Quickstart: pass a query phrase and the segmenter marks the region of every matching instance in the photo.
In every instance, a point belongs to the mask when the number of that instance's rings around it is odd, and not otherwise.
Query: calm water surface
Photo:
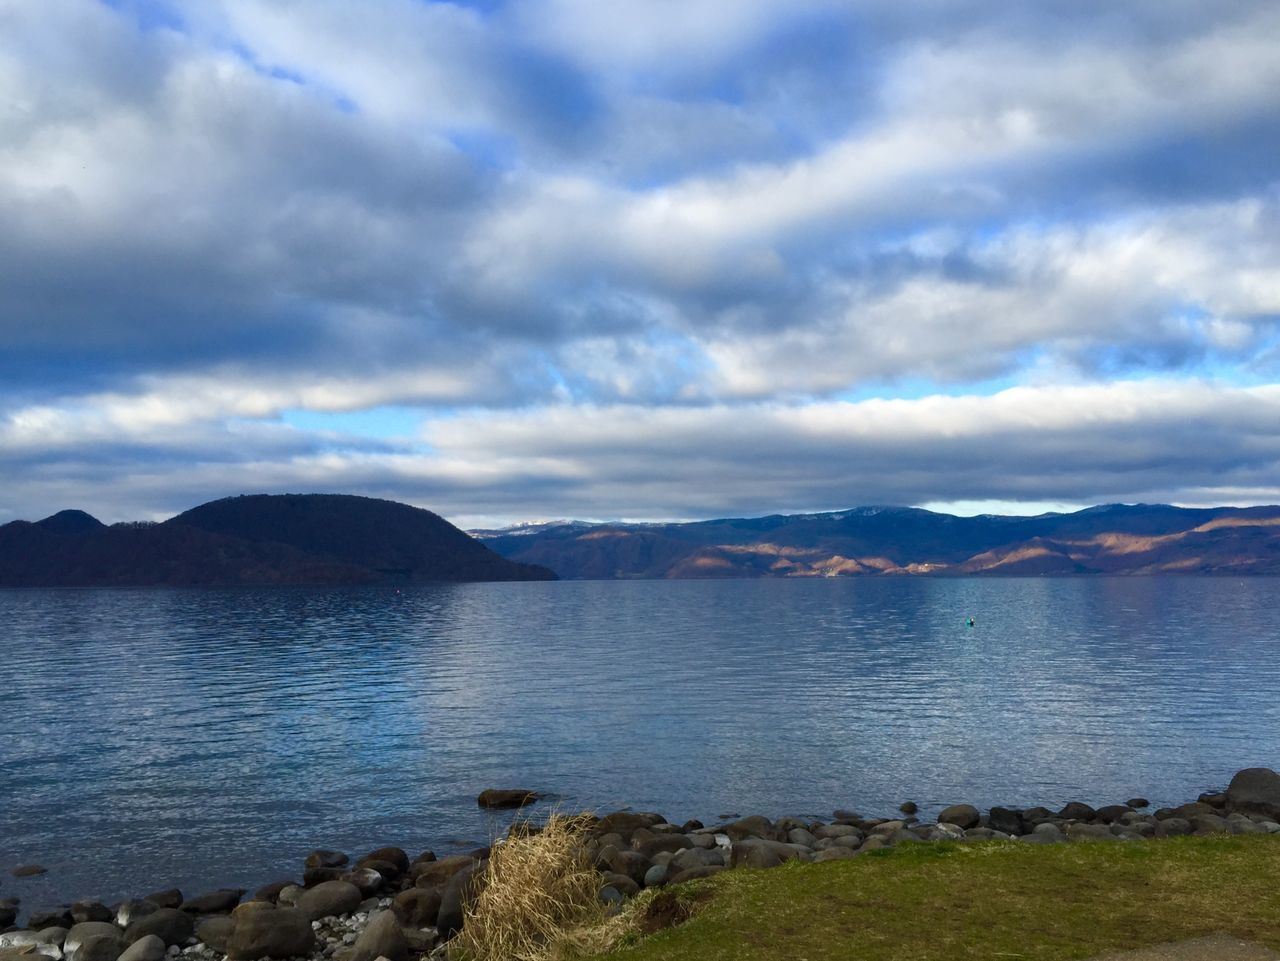
[[[326,845],[356,852],[383,844],[443,852],[480,843],[504,828],[508,817],[480,813],[473,798],[485,786],[518,786],[553,792],[567,809],[634,806],[681,820],[736,812],[828,816],[835,806],[885,814],[910,797],[929,815],[945,804],[1111,803],[1141,793],[1157,803],[1189,800],[1247,765],[1280,766],[1280,626],[1275,579],[1103,578],[1096,579],[810,580],[490,584],[361,589],[0,591],[0,872],[32,860],[51,869],[43,878],[2,883],[29,908],[85,895],[109,899],[177,884],[190,893],[230,884],[248,887],[293,874],[308,849]]]

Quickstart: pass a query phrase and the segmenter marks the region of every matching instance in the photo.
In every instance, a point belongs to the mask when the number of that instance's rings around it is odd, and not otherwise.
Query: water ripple
[[[507,816],[480,813],[473,799],[481,787],[526,785],[558,794],[571,806],[629,805],[708,820],[723,811],[825,815],[838,806],[885,813],[910,796],[928,813],[947,803],[1108,803],[1141,792],[1158,803],[1185,800],[1222,783],[1237,767],[1280,762],[1279,623],[1272,580],[1118,578],[1065,580],[863,580],[574,583],[430,586],[406,590],[0,591],[1,808],[7,860],[44,862],[51,873],[23,884],[25,904],[90,895],[108,898],[174,884],[195,890],[289,876],[310,846],[469,846],[503,829]]]

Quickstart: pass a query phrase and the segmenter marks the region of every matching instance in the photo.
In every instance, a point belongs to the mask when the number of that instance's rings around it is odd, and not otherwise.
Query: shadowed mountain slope
[[[0,586],[217,586],[291,584],[351,584],[384,581],[477,581],[554,579],[549,570],[504,559],[432,512],[389,501],[343,495],[248,495],[211,502],[159,524],[118,524],[107,527],[81,511],[64,511],[36,523],[17,521],[0,527]]]
[[[476,533],[498,552],[517,560],[544,565],[566,578],[648,578],[865,575],[870,574],[983,574],[1028,575],[1179,573],[1280,574],[1280,507],[1188,509],[1161,505],[1104,505],[1074,513],[1019,517],[990,515],[959,517],[914,508],[868,507],[832,513],[718,520],[679,524],[584,524],[580,522]]]

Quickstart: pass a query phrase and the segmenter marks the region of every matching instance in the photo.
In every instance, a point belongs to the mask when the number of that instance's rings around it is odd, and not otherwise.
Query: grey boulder
[[[92,935],[84,939],[70,955],[72,961],[116,961],[122,953],[125,946],[120,930],[116,928],[113,933]]]
[[[375,961],[379,958],[385,958],[389,961],[405,961],[409,952],[409,942],[401,930],[399,922],[394,912],[387,910],[375,914],[356,942],[349,961]]]
[[[965,830],[977,827],[980,820],[980,814],[975,806],[968,804],[958,804],[947,807],[939,814],[937,819],[939,823],[953,824]]]
[[[207,919],[197,926],[195,933],[195,937],[209,947],[220,953],[226,953],[228,941],[237,921],[231,917],[219,916]]]
[[[125,940],[128,945],[148,934],[158,935],[167,945],[183,945],[194,933],[194,922],[190,915],[178,909],[160,908],[130,924],[125,930]]]
[[[326,917],[349,914],[358,908],[363,898],[361,890],[354,884],[347,881],[338,880],[325,882],[303,892],[297,902],[297,906],[307,917],[310,922]]]
[[[75,924],[66,932],[62,945],[67,952],[73,952],[90,938],[98,936],[111,936],[120,937],[122,933],[120,928],[113,924],[103,921],[88,921]]]
[[[480,892],[485,882],[485,864],[477,863],[460,871],[452,876],[444,889],[436,926],[442,938],[449,939],[461,930],[466,909]],[[374,961],[375,956],[362,961]]]
[[[230,912],[239,902],[244,893],[244,889],[219,889],[219,890],[194,897],[181,902],[181,909],[192,914],[216,914]]]
[[[413,887],[401,892],[392,899],[391,907],[403,925],[420,928],[435,925],[439,912],[443,892],[442,888],[429,889]]]
[[[309,920],[301,910],[294,908],[277,908],[273,910],[254,911],[236,917],[226,947],[227,957],[233,961],[249,961],[261,958],[286,958],[309,955],[315,943],[315,936]]]
[[[1280,774],[1270,768],[1249,768],[1237,772],[1233,777],[1226,792],[1226,804],[1231,810],[1246,814],[1260,815],[1274,820],[1280,818]]]
[[[162,939],[153,935],[147,935],[125,948],[117,961],[162,961],[166,956],[166,947]]]

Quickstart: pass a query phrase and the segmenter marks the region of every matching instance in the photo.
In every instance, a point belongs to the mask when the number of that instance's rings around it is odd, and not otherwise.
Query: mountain
[[[872,506],[830,513],[726,519],[674,524],[587,524],[576,522],[477,533],[492,549],[514,560],[543,565],[566,579],[893,575],[1053,575],[1182,573],[1197,574],[1280,574],[1280,507],[1187,509],[1163,505],[1112,505],[1066,514],[960,517],[914,508]]]
[[[290,495],[244,495],[207,503],[161,523],[128,523],[105,526],[84,511],[63,511],[37,522],[16,521],[0,526],[0,587],[73,586],[221,586],[291,584],[353,584],[386,581],[498,581],[555,579],[548,569],[508,560],[431,512],[390,501],[345,495]]]

